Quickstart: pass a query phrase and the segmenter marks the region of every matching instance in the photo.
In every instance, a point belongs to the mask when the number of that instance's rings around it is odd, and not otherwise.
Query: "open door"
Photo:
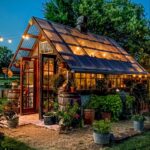
[[[49,109],[49,104],[50,104],[52,100],[53,102],[52,92],[51,79],[56,72],[56,55],[46,54],[41,54],[40,57],[40,102],[39,107],[40,105],[39,110],[39,118],[41,119],[43,116],[44,111],[45,107],[48,109]]]
[[[35,113],[36,109],[36,89],[35,91],[36,87],[34,86],[36,86],[35,81],[36,83],[36,71],[37,73],[36,68],[37,68],[36,63],[37,59],[33,58],[25,57],[25,58],[23,57],[21,61],[20,71],[21,90],[20,107],[20,114],[26,114]]]

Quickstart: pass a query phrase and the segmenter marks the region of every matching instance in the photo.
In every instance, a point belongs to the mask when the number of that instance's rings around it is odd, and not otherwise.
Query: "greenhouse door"
[[[37,70],[36,72],[37,64],[37,59],[33,58],[25,57],[23,57],[21,61],[20,73],[21,89],[20,107],[20,114],[26,114],[35,113],[36,107],[36,89],[35,91],[36,87],[35,88],[36,84],[35,85],[36,78],[36,74]]]
[[[56,71],[56,55],[45,54],[41,54],[40,59],[40,102],[39,107],[40,105],[39,110],[39,118],[41,119],[43,115],[44,109],[50,110],[49,106],[50,104],[53,100],[52,87],[50,82],[52,78]]]

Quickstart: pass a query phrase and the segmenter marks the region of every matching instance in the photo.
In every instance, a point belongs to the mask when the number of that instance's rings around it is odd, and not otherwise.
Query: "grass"
[[[3,139],[0,139],[0,150],[34,150],[36,149],[32,148],[25,144],[12,138],[8,137],[4,137]]]
[[[111,146],[112,147],[105,149],[108,150],[150,150],[150,131],[144,133],[143,134],[129,139],[119,144],[115,144]]]

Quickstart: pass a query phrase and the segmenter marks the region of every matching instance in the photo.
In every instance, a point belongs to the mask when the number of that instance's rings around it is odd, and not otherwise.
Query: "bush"
[[[91,98],[90,99],[85,106],[85,108],[90,108],[103,112],[108,112],[112,113],[112,119],[114,120],[118,120],[118,118],[119,118],[122,111],[122,104],[120,96],[116,94],[116,95],[99,96],[95,95],[91,95]]]

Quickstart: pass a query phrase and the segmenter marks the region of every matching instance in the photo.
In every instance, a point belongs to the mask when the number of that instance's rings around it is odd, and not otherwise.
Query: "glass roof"
[[[125,73],[129,74],[134,73],[147,73],[130,55],[117,44],[114,40],[107,37],[101,36],[94,34],[88,32],[88,33],[84,34],[80,32],[75,28],[72,28],[52,22],[48,22],[48,21],[36,18],[36,20],[44,31],[47,36],[52,42],[55,46],[56,50],[60,53],[63,58],[68,64],[72,70],[77,71],[99,72],[118,73]]]
[[[62,57],[68,64],[71,70],[78,72],[78,71],[82,72],[86,72],[111,73],[123,73],[127,74],[138,73],[147,73],[131,56],[112,39],[104,36],[100,36],[95,34],[89,33],[90,32],[82,34],[84,33],[79,32],[76,28],[72,28],[52,22],[37,18],[34,17],[33,20],[35,20],[36,24],[31,25],[27,32],[27,34],[31,34],[35,36],[32,37],[31,36],[29,40],[24,40],[19,48],[24,52],[20,52],[16,55],[26,56],[29,55],[29,51],[23,51],[23,48],[30,49],[32,50],[34,45],[36,41],[36,37],[33,37],[40,34],[40,30],[36,27],[39,26],[44,36],[47,36],[55,47]],[[15,57],[18,58],[18,56]]]

